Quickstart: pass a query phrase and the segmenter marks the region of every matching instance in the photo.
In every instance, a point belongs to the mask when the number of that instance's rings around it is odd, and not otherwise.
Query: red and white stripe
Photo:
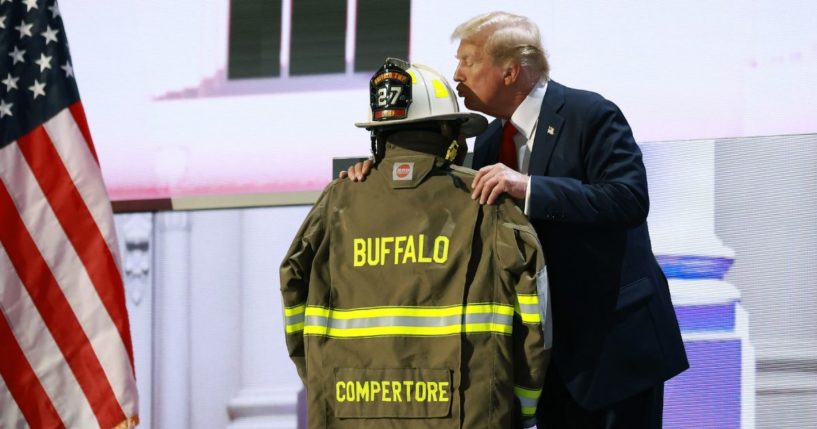
[[[0,150],[0,281],[0,373],[3,383],[0,387],[0,427],[17,427],[22,420],[32,427],[127,427],[137,421],[138,406],[130,334],[112,212],[80,103],[76,103],[31,132]]]

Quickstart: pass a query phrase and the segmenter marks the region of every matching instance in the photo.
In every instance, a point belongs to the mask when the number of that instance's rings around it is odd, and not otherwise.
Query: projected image
[[[386,2],[370,0],[359,0],[350,8],[347,2],[298,1],[291,3],[290,20],[286,28],[289,32],[283,35],[284,28],[281,24],[282,1],[231,1],[230,28],[227,78],[231,80],[246,78],[261,78],[318,74],[344,74],[348,71],[370,73],[378,68],[384,57],[408,58],[410,2],[406,0]],[[281,49],[281,40],[290,40],[286,50]],[[353,48],[353,52],[347,52],[347,43]],[[289,55],[282,61],[282,51]],[[347,13],[353,14],[347,19]],[[281,69],[282,62],[286,68]]]
[[[597,91],[616,102],[625,113],[639,142],[817,132],[811,113],[817,110],[817,85],[803,84],[817,80],[817,31],[808,2],[793,3],[782,9],[773,1],[752,2],[739,8],[707,2],[630,7],[609,3],[576,4],[561,2],[522,1],[511,4],[487,1],[460,2],[347,0],[330,2],[281,0],[215,1],[204,6],[192,0],[149,3],[127,0],[112,4],[90,0],[77,0],[61,5],[70,36],[75,71],[112,199],[119,200],[195,195],[317,192],[330,181],[331,158],[368,155],[368,134],[352,125],[366,117],[368,77],[377,63],[389,55],[432,66],[451,79],[456,45],[450,39],[454,24],[496,8],[529,16],[540,25],[555,80],[569,86]]]

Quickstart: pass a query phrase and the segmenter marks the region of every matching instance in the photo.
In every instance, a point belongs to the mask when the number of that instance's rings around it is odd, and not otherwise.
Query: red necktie
[[[510,120],[507,120],[503,128],[503,131],[499,154],[499,161],[509,167],[515,170],[518,170],[517,161],[517,149],[513,139],[517,132],[517,129],[512,124]]]

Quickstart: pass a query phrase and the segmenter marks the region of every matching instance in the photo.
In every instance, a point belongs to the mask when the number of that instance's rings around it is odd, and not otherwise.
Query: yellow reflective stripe
[[[494,313],[504,315],[513,315],[514,310],[512,306],[508,305],[500,304],[468,304],[464,307],[466,308],[465,314],[490,313]]]
[[[534,399],[538,399],[541,395],[543,389],[530,389],[518,386],[514,386],[514,392],[516,396]]]
[[[318,335],[342,338],[384,336],[440,336],[467,333],[488,333],[511,334],[513,329],[512,318],[514,313],[513,306],[493,303],[478,303],[472,304],[437,307],[379,307],[344,309],[334,309],[316,306],[307,306],[305,312],[304,335]]]
[[[356,309],[332,309],[315,306],[307,306],[305,316],[317,316],[342,320],[381,317],[444,317],[468,314],[484,314],[493,313],[501,315],[511,315],[515,312],[512,306],[501,304],[468,304],[464,306],[432,307],[380,307]]]
[[[459,334],[463,332],[469,333],[484,332],[493,332],[503,334],[510,334],[512,331],[512,327],[493,323],[479,324],[453,325],[438,327],[418,327],[396,326],[353,328],[346,329],[314,325],[304,326],[304,335],[316,335],[343,338],[385,336],[441,336]]]
[[[514,306],[515,310],[520,316],[524,324],[537,324],[541,323],[541,317],[538,311],[539,300],[537,294],[517,294],[517,301]],[[527,311],[523,311],[522,306],[525,306]],[[533,308],[537,311],[530,312]]]
[[[480,324],[465,324],[465,332],[467,333],[488,332],[492,332],[506,334],[512,334],[512,326],[494,323],[484,323]]]
[[[514,386],[514,393],[520,401],[522,415],[527,417],[535,415],[537,403],[542,391],[541,389],[530,389],[518,386]]]
[[[289,323],[286,327],[286,333],[288,334],[304,330],[304,322],[300,322],[300,323],[291,324],[290,326]]]
[[[287,334],[302,331],[304,327],[304,316],[306,305],[303,304],[293,306],[284,308],[286,323],[285,329]]]
[[[299,314],[304,313],[306,306],[305,304],[301,304],[295,306],[287,307],[284,309],[285,315],[287,317]]]
[[[541,323],[541,316],[537,313],[521,313],[522,312],[519,313],[522,319],[523,323],[528,324],[536,324]]]
[[[537,305],[539,304],[538,295],[536,294],[517,294],[518,302],[521,304]]]

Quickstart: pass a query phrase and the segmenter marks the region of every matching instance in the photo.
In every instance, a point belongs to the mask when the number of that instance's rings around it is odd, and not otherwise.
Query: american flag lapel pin
[[[554,127],[552,126],[548,126],[547,133],[549,135],[554,135],[555,131]]]

